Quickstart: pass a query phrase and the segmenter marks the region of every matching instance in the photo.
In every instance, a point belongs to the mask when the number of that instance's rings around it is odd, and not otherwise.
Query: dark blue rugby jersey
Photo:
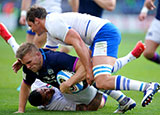
[[[23,67],[23,71],[26,75],[27,76],[23,78],[24,82],[29,85],[33,85],[32,84],[35,80],[36,78],[41,80],[42,81],[46,83],[48,83],[58,88],[59,88],[59,84],[57,83],[56,76],[59,71],[62,70],[74,71],[75,67],[74,67],[78,59],[77,57],[74,57],[64,53],[60,52],[56,52],[46,49],[40,49],[41,52],[43,57],[43,65],[41,69],[36,73],[35,73],[28,69],[27,68],[26,66]]]
[[[156,15],[156,19],[160,20],[160,0],[158,0],[158,3]]]
[[[79,13],[86,13],[92,15],[92,16],[101,17],[103,12],[103,8],[102,8],[96,4],[93,0],[80,0],[79,9]]]

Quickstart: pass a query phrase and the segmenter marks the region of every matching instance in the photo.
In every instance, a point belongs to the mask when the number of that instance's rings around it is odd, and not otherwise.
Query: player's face
[[[42,25],[40,19],[36,18],[34,23],[30,21],[27,21],[28,25],[31,27],[32,31],[39,35],[40,35],[45,32],[45,30]]]
[[[41,69],[42,65],[42,58],[39,52],[33,54],[33,53],[30,52],[26,54],[21,61],[25,66],[26,64],[26,67],[30,70],[34,72],[37,72]]]
[[[42,87],[44,88],[38,88],[37,91],[40,92],[40,93],[42,97],[42,101],[43,105],[47,105],[50,101],[51,100],[54,93],[55,92],[54,89],[50,88]]]

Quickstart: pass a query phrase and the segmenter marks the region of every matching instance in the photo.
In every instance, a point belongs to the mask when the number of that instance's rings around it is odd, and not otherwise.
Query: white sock
[[[118,58],[115,63],[112,70],[113,73],[116,72],[128,63],[131,62],[131,61],[136,59],[136,57],[134,57],[130,52],[129,54],[121,58]]]
[[[145,89],[145,87],[147,83],[135,80],[129,79],[123,76],[118,75],[117,77],[116,75],[115,84],[115,89],[118,90],[131,90],[142,91],[142,93]]]
[[[13,36],[7,41],[12,48],[15,54],[16,54],[16,52],[19,47],[19,46],[16,41],[14,37]]]
[[[111,90],[106,90],[103,92],[110,96],[114,99],[118,101],[119,103],[127,96],[125,95],[120,91],[112,90]]]

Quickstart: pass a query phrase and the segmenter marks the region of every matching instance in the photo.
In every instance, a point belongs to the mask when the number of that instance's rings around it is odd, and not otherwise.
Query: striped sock
[[[116,75],[115,82],[115,90],[133,90],[140,91],[144,91],[146,84],[145,82],[138,81],[130,79],[127,78],[119,75],[117,77]]]
[[[130,52],[128,55],[121,58],[118,58],[115,63],[112,70],[113,73],[116,72],[124,66],[131,61],[136,59]]]
[[[118,101],[119,103],[127,96],[125,95],[120,91],[112,90],[105,90],[104,93],[108,94],[110,96],[114,99]]]

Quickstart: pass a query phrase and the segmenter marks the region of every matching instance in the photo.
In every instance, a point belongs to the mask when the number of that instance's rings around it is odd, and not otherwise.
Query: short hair
[[[27,12],[26,20],[29,21],[30,21],[34,23],[35,19],[35,18],[39,18],[42,19],[46,18],[47,12],[45,9],[45,8],[35,5],[33,5]]]
[[[29,103],[33,106],[39,106],[43,105],[42,99],[42,95],[40,94],[41,93],[36,90],[35,90],[31,92],[28,99]]]
[[[16,58],[22,59],[26,54],[32,51],[39,51],[38,46],[37,48],[34,44],[26,42],[24,43],[22,43],[18,49],[16,53]]]

